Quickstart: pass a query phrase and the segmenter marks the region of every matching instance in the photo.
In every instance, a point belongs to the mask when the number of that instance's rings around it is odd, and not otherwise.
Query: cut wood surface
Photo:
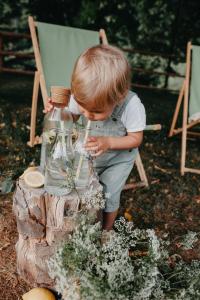
[[[23,179],[19,179],[16,185],[16,189],[13,198],[13,210],[16,217],[19,238],[16,244],[17,264],[17,268],[19,275],[33,286],[44,286],[53,288],[54,284],[48,273],[47,261],[52,257],[61,241],[67,239],[68,235],[72,232],[76,225],[75,218],[79,208],[79,197],[75,191],[65,196],[56,196],[50,195],[42,188],[32,188],[26,185]],[[95,189],[100,184],[95,181],[92,183]]]

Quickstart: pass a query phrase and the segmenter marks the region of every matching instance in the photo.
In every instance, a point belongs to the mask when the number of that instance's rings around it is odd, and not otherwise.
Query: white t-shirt
[[[146,118],[145,109],[139,98],[135,93],[126,106],[125,109],[122,114],[121,119],[121,120],[127,131],[128,132],[134,132],[143,131],[146,125]],[[73,97],[73,95],[71,95],[69,106],[69,110],[74,114],[80,115],[81,114],[77,103]]]

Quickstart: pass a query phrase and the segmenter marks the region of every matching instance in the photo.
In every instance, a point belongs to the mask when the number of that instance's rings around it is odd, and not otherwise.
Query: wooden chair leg
[[[35,143],[35,138],[36,120],[37,108],[38,96],[39,88],[40,78],[40,74],[37,70],[35,73],[34,82],[33,90],[32,103],[31,115],[30,132],[30,140],[27,144],[31,147],[33,147]]]
[[[191,57],[191,50],[192,46],[190,41],[187,45],[186,67],[186,71],[185,88],[184,98],[183,115],[183,120],[182,127],[183,129],[182,134],[182,138],[181,157],[181,175],[184,175],[185,171],[186,153],[187,134],[187,128],[188,110],[189,92],[190,75]]]
[[[100,29],[99,34],[102,44],[107,45],[108,45],[108,42],[106,34],[104,30],[105,29]]]
[[[136,164],[137,169],[142,183],[145,184],[143,185],[147,187],[149,186],[148,181],[145,170],[144,169],[140,154],[139,151],[135,162]]]
[[[189,106],[185,103],[184,103],[183,116],[183,122],[182,129],[183,127],[182,133],[181,150],[181,175],[184,175],[185,171],[186,154],[186,150],[187,136],[187,106]],[[185,102],[188,101],[184,99],[184,102]]]
[[[178,100],[176,106],[176,107],[173,118],[172,123],[169,134],[169,137],[173,136],[175,127],[176,125],[177,120],[178,116],[178,115],[182,101],[185,89],[185,80],[184,80],[181,90],[179,94]]]
[[[186,154],[186,150],[187,136],[187,128],[185,125],[183,128],[182,134],[182,138],[181,153],[181,175],[184,175],[185,171]]]
[[[146,176],[146,175],[141,158],[139,152],[138,154],[135,161],[136,166],[141,180],[140,182],[131,183],[127,183],[124,187],[123,190],[135,189],[136,188],[141,187],[145,187],[143,186],[147,187],[149,186],[147,177]]]

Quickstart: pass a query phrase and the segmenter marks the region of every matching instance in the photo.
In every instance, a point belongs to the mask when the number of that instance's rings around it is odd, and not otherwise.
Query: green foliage
[[[163,52],[171,52],[173,44],[184,53],[185,51],[186,42],[190,39],[195,43],[200,43],[200,36],[199,32],[200,26],[199,13],[200,9],[200,5],[199,1],[191,0],[189,4],[187,1],[179,0],[157,0],[153,1],[145,0],[136,1],[136,0],[125,1],[117,0],[113,1],[101,0],[79,0],[75,1],[67,0],[30,0],[20,0],[16,2],[9,0],[5,0],[0,2],[0,11],[1,27],[5,26],[10,27],[12,23],[16,30],[27,30],[26,18],[30,13],[40,21],[72,26],[77,26],[97,30],[102,27],[106,29],[110,42],[120,45],[128,45],[147,50]]]
[[[170,66],[171,62],[177,63],[185,61],[186,44],[190,39],[194,43],[200,44],[200,21],[199,17],[200,9],[200,2],[195,0],[188,1],[180,0],[139,0],[141,1],[133,0],[126,1],[116,0],[112,1],[104,0],[79,0],[75,1],[67,0],[19,0],[17,3],[10,0],[5,0],[0,2],[0,9],[1,29],[8,30],[28,31],[27,21],[27,17],[30,13],[38,20],[46,22],[83,28],[97,30],[101,28],[105,29],[110,43],[120,46],[124,46],[133,47],[137,49],[148,51],[171,54],[174,56],[165,60],[156,56],[151,58],[147,63],[151,69],[158,69],[161,71],[171,71]],[[151,75],[139,74],[134,80],[139,83],[156,85],[163,82],[159,80],[159,76]],[[131,61],[134,61],[134,66],[146,65],[147,58],[140,55],[132,55]]]
[[[24,31],[27,26],[27,16],[29,12],[28,7],[28,0],[22,0],[16,1],[8,0],[4,0],[0,2],[0,30],[15,31],[15,30],[20,31]]]

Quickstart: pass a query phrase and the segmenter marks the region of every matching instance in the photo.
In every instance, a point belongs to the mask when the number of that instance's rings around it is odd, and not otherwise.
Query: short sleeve
[[[69,109],[71,112],[71,113],[79,115],[81,114],[79,108],[79,107],[73,96],[74,95],[71,95],[69,105]]]
[[[129,132],[135,132],[142,131],[145,129],[146,125],[146,115],[144,106],[141,102],[141,101],[137,95],[134,95],[130,100],[125,108],[124,112],[122,113],[121,120],[125,127],[128,133]]]

